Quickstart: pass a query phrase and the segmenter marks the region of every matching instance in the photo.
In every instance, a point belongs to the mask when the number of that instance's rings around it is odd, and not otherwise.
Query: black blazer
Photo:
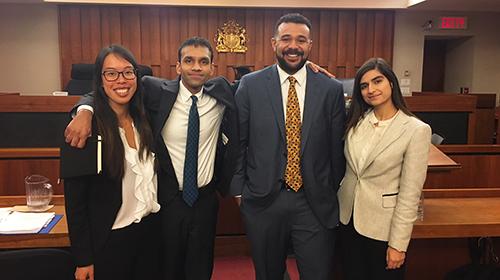
[[[180,76],[172,81],[148,76],[144,76],[142,80],[146,91],[145,98],[145,106],[149,114],[151,126],[155,140],[155,145],[156,153],[160,163],[161,168],[158,172],[159,187],[158,190],[158,199],[161,204],[169,203],[175,196],[178,192],[178,183],[168,150],[162,137],[161,132],[165,124],[178,95],[179,88]],[[222,196],[227,195],[232,177],[234,173],[235,160],[238,136],[236,107],[234,102],[233,91],[226,79],[222,77],[218,77],[209,81],[204,88],[205,92],[215,99],[226,106],[219,134],[216,154],[214,175],[212,182],[216,184],[217,189]],[[228,141],[223,143],[223,138]],[[226,136],[222,138],[222,133]]]
[[[96,175],[84,176],[66,179],[64,185],[65,203],[71,248],[75,258],[76,265],[80,267],[89,265],[94,263],[94,256],[102,250],[111,230],[122,203],[122,184],[112,180],[108,175]]]

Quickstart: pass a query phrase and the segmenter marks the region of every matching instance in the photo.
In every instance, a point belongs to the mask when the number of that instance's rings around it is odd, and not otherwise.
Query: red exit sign
[[[448,17],[440,17],[439,20],[439,25],[438,25],[440,29],[467,29],[467,17],[454,17],[450,16]]]

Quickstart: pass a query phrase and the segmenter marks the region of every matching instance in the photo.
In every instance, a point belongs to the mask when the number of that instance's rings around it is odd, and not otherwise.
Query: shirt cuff
[[[73,114],[72,117],[73,118],[82,110],[87,110],[91,112],[93,115],[93,107],[89,105],[80,105],[77,109],[77,110],[76,114]]]

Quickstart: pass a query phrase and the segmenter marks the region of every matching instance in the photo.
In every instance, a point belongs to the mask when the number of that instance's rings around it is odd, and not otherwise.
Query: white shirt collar
[[[184,102],[188,102],[191,100],[191,96],[193,95],[185,86],[181,80],[179,83],[180,84],[179,89],[179,95],[182,101]],[[195,95],[198,99],[199,102],[203,96],[203,86],[200,91],[195,94]]]
[[[304,66],[295,73],[292,75],[291,75],[287,73],[277,64],[277,67],[280,80],[280,84],[282,84],[286,82],[289,76],[293,76],[297,81],[298,84],[302,86],[303,85],[304,85],[306,81],[307,75],[306,65],[304,63]]]
[[[374,126],[377,122],[379,127],[389,126],[399,113],[400,111],[399,109],[394,116],[387,120],[379,121],[376,117],[373,110],[371,110],[366,117],[371,125]]]

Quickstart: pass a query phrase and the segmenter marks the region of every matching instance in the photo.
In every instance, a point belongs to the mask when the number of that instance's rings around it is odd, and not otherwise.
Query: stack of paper
[[[13,212],[11,213],[7,213],[0,216],[0,234],[20,234],[37,233],[54,218],[55,214],[54,212],[50,213],[31,213]]]

